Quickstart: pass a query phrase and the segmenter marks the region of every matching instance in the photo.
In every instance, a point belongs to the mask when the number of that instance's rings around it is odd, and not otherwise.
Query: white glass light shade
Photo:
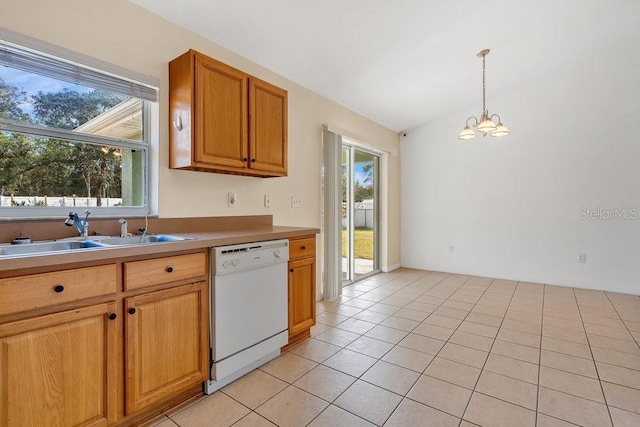
[[[495,130],[490,133],[490,136],[495,137],[505,136],[510,134],[510,132],[502,123],[498,123],[498,124]]]
[[[471,129],[470,130],[469,126],[465,126],[463,130],[464,131],[461,131],[458,137],[459,139],[464,140],[471,139],[476,137],[476,133]]]
[[[488,133],[494,131],[496,128],[496,124],[491,120],[489,118],[485,118],[477,127],[478,130],[484,133]]]

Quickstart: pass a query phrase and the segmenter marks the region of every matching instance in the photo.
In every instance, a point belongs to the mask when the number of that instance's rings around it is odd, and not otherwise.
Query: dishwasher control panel
[[[216,247],[212,248],[212,258],[213,275],[219,275],[254,268],[266,265],[288,261],[289,249],[289,240],[277,240],[236,245]]]
[[[238,258],[234,258],[236,259],[223,260],[222,263],[222,268],[225,269],[232,268],[236,268],[240,263],[240,259]]]

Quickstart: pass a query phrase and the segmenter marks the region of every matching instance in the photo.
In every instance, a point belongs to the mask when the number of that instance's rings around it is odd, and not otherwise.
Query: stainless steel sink
[[[158,235],[135,236],[129,237],[100,237],[99,239],[81,240],[62,240],[58,241],[13,245],[0,245],[0,256],[24,256],[82,249],[97,248],[105,248],[121,246],[143,245],[156,243],[185,241],[196,239],[191,237],[178,236],[172,235],[160,234]]]
[[[0,256],[21,255],[26,255],[80,249],[97,248],[106,247],[97,241],[88,240],[86,241],[61,241],[37,243],[13,245],[4,245],[0,246]]]
[[[172,242],[177,242],[190,240],[194,240],[194,238],[174,235],[159,234],[157,235],[133,236],[129,237],[119,237],[102,239],[98,242],[106,246],[117,246],[140,245],[153,243]]]

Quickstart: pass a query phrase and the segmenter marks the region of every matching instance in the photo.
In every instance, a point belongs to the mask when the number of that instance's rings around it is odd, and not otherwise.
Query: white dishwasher
[[[288,280],[287,265],[289,253],[289,240],[275,240],[255,243],[210,248],[211,281],[210,333],[211,355],[210,379],[204,383],[205,394],[210,394],[279,355],[281,347],[288,343]]]

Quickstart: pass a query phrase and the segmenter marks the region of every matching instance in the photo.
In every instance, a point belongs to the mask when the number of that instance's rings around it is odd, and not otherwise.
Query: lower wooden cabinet
[[[0,427],[19,426],[87,426],[138,425],[164,410],[200,392],[202,381],[208,377],[209,355],[209,306],[207,272],[207,252],[199,252],[114,263],[108,265],[65,270],[0,279],[0,301],[14,301],[0,305]],[[19,291],[25,291],[26,298],[19,299]]]
[[[126,413],[130,414],[155,404],[199,383],[208,377],[208,331],[206,327],[208,320],[208,287],[206,281],[160,291],[152,292],[125,299],[125,340],[126,362]]]
[[[300,260],[289,262],[289,332],[290,336],[295,336],[302,332],[307,331],[315,324],[315,264],[315,258],[308,258]]]
[[[310,336],[310,328],[315,325],[316,311],[316,267],[315,244],[315,236],[306,236],[296,239],[290,239],[288,289],[288,312],[289,342],[285,349],[294,345]]]
[[[117,341],[117,306],[115,302],[110,302],[8,323],[0,325],[0,426],[77,426],[82,425],[101,426],[112,424],[116,418],[116,406],[117,390],[115,377],[119,354],[114,346]]]

